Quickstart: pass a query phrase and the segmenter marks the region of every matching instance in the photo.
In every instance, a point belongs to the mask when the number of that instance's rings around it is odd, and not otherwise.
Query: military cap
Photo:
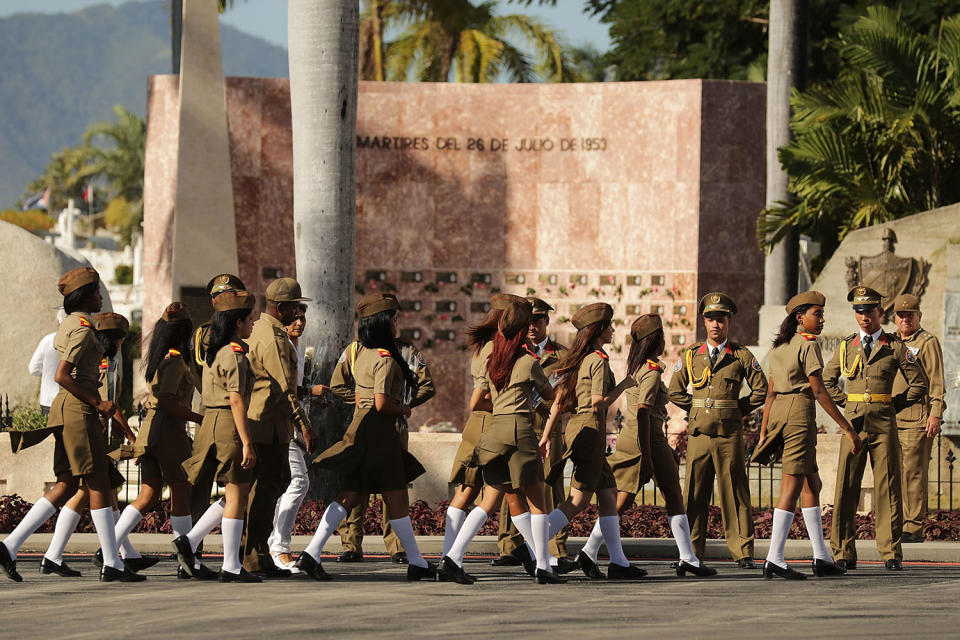
[[[266,300],[273,302],[300,302],[311,301],[310,298],[303,297],[300,284],[294,278],[280,278],[273,281],[267,286],[266,293]]]
[[[804,305],[812,305],[825,306],[825,295],[817,291],[810,290],[798,294],[792,297],[787,303],[785,308],[787,314],[791,314],[798,308]]]
[[[239,277],[228,273],[224,273],[213,277],[207,284],[207,289],[211,297],[226,291],[245,291],[246,287]]]
[[[579,330],[591,324],[602,321],[609,322],[613,317],[613,308],[609,304],[602,302],[597,302],[585,306],[581,308],[574,313],[571,321],[575,328]]]
[[[525,298],[511,294],[501,293],[496,293],[491,298],[491,310],[503,310],[508,306],[510,302],[526,302]]]
[[[119,330],[126,334],[129,328],[129,322],[123,315],[112,312],[103,312],[94,315],[95,327],[96,331]]]
[[[364,297],[357,305],[357,311],[360,318],[366,318],[381,312],[391,310],[400,310],[400,303],[395,295],[388,293],[376,293]]]
[[[910,294],[902,294],[895,299],[893,304],[895,312],[907,311],[916,312],[920,312],[920,301],[917,296]]]
[[[532,306],[529,301],[521,299],[521,302],[514,301],[507,305],[502,314],[499,321],[499,329],[506,337],[511,338],[520,331],[528,328],[532,319]]]
[[[533,316],[539,316],[546,315],[551,312],[555,311],[555,309],[545,301],[539,298],[531,296],[529,296],[525,299],[532,305],[532,312]]]
[[[639,341],[659,330],[662,330],[662,320],[660,316],[656,314],[646,314],[638,317],[631,326],[630,331],[631,338],[635,341]]]
[[[80,267],[67,272],[62,275],[58,281],[58,291],[65,296],[86,285],[99,282],[100,278],[98,272],[91,267]]]
[[[163,320],[168,323],[182,322],[190,319],[190,318],[185,306],[180,302],[174,302],[167,306],[162,315]]]
[[[253,309],[256,302],[256,296],[244,290],[224,290],[217,295],[213,300],[213,305],[216,312],[225,311],[247,309]]]
[[[851,289],[848,294],[847,300],[852,303],[853,309],[858,312],[862,312],[867,311],[880,304],[883,296],[877,291],[869,287],[863,286],[858,286]]]
[[[698,307],[698,314],[703,315],[714,313],[724,313],[730,315],[736,315],[737,311],[737,306],[731,297],[721,292],[712,292],[705,295],[700,301]]]

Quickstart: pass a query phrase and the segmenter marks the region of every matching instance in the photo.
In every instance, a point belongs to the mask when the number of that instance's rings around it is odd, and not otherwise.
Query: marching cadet
[[[902,543],[923,542],[922,521],[926,514],[928,494],[928,471],[934,439],[940,433],[943,413],[945,409],[945,392],[942,348],[938,339],[920,326],[922,315],[917,296],[904,294],[894,300],[895,321],[900,338],[917,361],[925,382],[926,395],[921,401],[908,403],[897,413],[898,435],[901,450],[903,507],[904,517]],[[907,390],[907,386],[904,376],[897,374],[892,393],[896,397]]]
[[[415,375],[418,383],[416,388],[405,384],[403,402],[412,409],[425,403],[435,395],[436,389],[429,367],[423,354],[411,343],[401,338],[396,339],[401,356]],[[370,496],[362,496],[358,504],[351,510],[343,524],[339,528],[343,550],[338,557],[338,562],[358,562],[363,560],[363,523]],[[356,339],[345,349],[333,371],[330,386],[332,393],[350,405],[355,404],[355,382],[353,371],[358,355],[365,348]],[[393,562],[399,564],[407,563],[406,555],[390,524],[385,507],[382,511],[382,524],[384,545]],[[408,450],[409,431],[407,418],[401,416],[397,421],[403,449]],[[383,296],[397,298],[392,294],[387,293]]]
[[[767,382],[759,363],[750,351],[743,346],[728,341],[728,332],[738,306],[725,293],[713,292],[706,295],[699,301],[698,312],[703,318],[707,339],[682,351],[669,384],[669,400],[688,413],[688,437],[686,483],[686,511],[690,521],[692,543],[700,562],[704,560],[708,508],[716,478],[726,541],[732,557],[740,568],[753,569],[754,527],[742,432],[744,418],[762,404],[767,392]],[[747,397],[739,397],[744,380],[752,391]]]
[[[825,296],[818,291],[808,291],[792,297],[785,306],[787,314],[773,342],[770,358],[770,375],[759,440],[752,459],[766,465],[779,451],[782,462],[782,476],[779,502],[774,510],[769,552],[764,565],[764,578],[778,576],[788,579],[806,579],[805,575],[789,567],[784,558],[783,551],[793,520],[797,499],[801,498],[802,514],[814,553],[812,568],[815,576],[839,575],[846,572],[835,564],[824,542],[819,496],[822,484],[818,473],[816,457],[817,428],[815,402],[819,402],[844,433],[854,454],[862,448],[861,440],[837,407],[825,387],[822,379],[823,361],[817,336],[823,331]]]
[[[837,404],[845,407],[845,415],[862,439],[863,449],[855,454],[848,439],[841,440],[831,536],[832,553],[840,567],[848,570],[856,568],[856,510],[860,497],[861,482],[868,455],[873,469],[875,491],[876,543],[887,570],[902,571],[902,514],[900,456],[896,418],[896,411],[911,403],[923,401],[926,391],[922,372],[914,355],[899,338],[881,330],[881,294],[870,287],[858,286],[850,290],[846,299],[852,304],[860,331],[843,339],[824,370],[824,384]],[[898,370],[904,375],[906,389],[896,398],[891,394]],[[840,376],[846,378],[846,393],[840,388]]]
[[[547,328],[550,322],[549,313],[555,309],[539,297],[527,297],[532,307],[532,319],[527,337],[527,341],[548,380],[567,354],[567,347],[548,339]],[[515,551],[524,544],[523,538],[511,521],[508,505],[506,501],[501,505],[498,535],[499,557],[491,561],[491,566],[513,566],[521,564],[521,560],[514,555]],[[565,573],[576,568],[577,564],[568,559],[566,545],[567,534],[565,527],[550,542],[551,562],[557,561],[558,573]],[[535,410],[532,415],[534,431],[538,440],[542,436],[544,426],[549,415],[550,404],[534,391]],[[556,428],[551,441],[550,454],[544,461],[545,475],[549,473],[553,464],[559,461],[565,452],[561,430]],[[565,500],[563,477],[558,477],[547,487],[545,504],[548,512]]]

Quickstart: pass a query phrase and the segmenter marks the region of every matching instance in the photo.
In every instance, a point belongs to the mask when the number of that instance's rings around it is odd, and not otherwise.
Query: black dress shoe
[[[259,583],[263,582],[262,578],[247,571],[241,567],[240,572],[236,573],[229,572],[221,569],[219,573],[219,582],[224,583],[232,582],[253,583]]]
[[[82,572],[70,568],[64,560],[60,565],[45,557],[41,561],[39,569],[40,573],[45,575],[54,574],[64,577],[80,577]]]
[[[408,564],[407,556],[405,552],[397,552],[391,556],[391,562],[395,564]]]
[[[412,564],[408,564],[406,577],[407,581],[418,581],[425,579],[434,580],[436,577],[437,568],[434,564],[427,562],[427,567],[420,567]]]
[[[303,573],[315,580],[322,581],[328,581],[332,579],[330,575],[324,570],[320,562],[315,559],[306,552],[302,552],[299,556],[296,563],[296,568]]]
[[[511,555],[501,556],[490,561],[490,566],[499,567],[518,566],[523,563],[515,557]]]
[[[885,561],[885,569],[889,571],[903,571],[903,569],[901,561],[896,559],[890,559]]]
[[[178,580],[185,580],[192,579],[192,576],[185,571],[184,571],[183,567],[178,565],[177,570],[177,574],[176,576]]]
[[[624,566],[611,563],[608,566],[608,579],[613,580],[638,580],[646,577],[648,573],[646,570],[636,567],[631,564]]]
[[[105,565],[101,568],[99,582],[141,582],[146,580],[146,577],[138,574],[127,568],[121,570]]]
[[[587,577],[594,580],[602,580],[606,578],[599,569],[596,563],[581,551],[575,560],[585,575]]]
[[[472,585],[477,579],[467,574],[462,567],[458,567],[449,557],[444,556],[437,568],[435,574],[436,581],[441,582],[453,582],[464,585]]]
[[[190,576],[195,577],[195,557],[189,539],[184,535],[176,538],[171,541],[181,567]]]
[[[199,568],[194,567],[194,578],[200,580],[218,580],[218,572],[214,571],[202,563],[200,563]]]
[[[561,577],[555,573],[539,569],[536,570],[535,582],[538,584],[564,584],[567,582],[566,578]]]
[[[697,577],[709,577],[714,576],[718,573],[715,569],[708,567],[702,563],[698,566],[693,565],[685,561],[681,560],[675,564],[676,575],[679,577],[684,577],[688,572]]]
[[[776,576],[789,580],[805,580],[806,576],[803,574],[796,571],[788,566],[785,568],[765,560],[763,571],[764,579],[770,579]]]
[[[512,556],[520,562],[529,576],[535,577],[536,573],[536,561],[531,555],[525,543],[512,552]]]
[[[138,572],[156,565],[160,560],[160,558],[155,556],[144,556],[137,558],[123,559],[125,566],[135,572]]]
[[[346,563],[362,562],[364,558],[362,553],[355,551],[347,550],[340,553],[337,558],[337,562]]]
[[[901,542],[904,543],[923,543],[925,540],[924,536],[916,534],[904,532],[902,533]]]
[[[98,568],[102,568],[104,566],[102,549],[98,549],[92,557],[91,561],[94,566]]]
[[[556,573],[563,575],[571,572],[580,567],[579,563],[566,557],[559,557],[557,566],[554,568]]]
[[[292,577],[292,572],[287,569],[283,569],[271,563],[263,563],[261,569],[256,573],[264,578],[273,579],[283,579]]]
[[[738,568],[743,569],[757,569],[758,567],[752,558],[742,558],[737,560],[737,564]]]
[[[836,565],[845,571],[857,570],[857,561],[855,560],[840,559],[836,561]]]
[[[7,548],[4,544],[0,543],[0,565],[8,577],[15,582],[22,582],[22,577],[18,572],[16,568],[16,561],[12,559]]]
[[[814,576],[819,577],[826,577],[846,574],[846,570],[833,563],[820,559],[814,559],[811,564]]]

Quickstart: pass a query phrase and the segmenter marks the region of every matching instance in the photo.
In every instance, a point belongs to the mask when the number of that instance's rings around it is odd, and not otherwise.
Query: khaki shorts
[[[484,432],[477,445],[477,458],[482,470],[484,484],[492,486],[510,485],[515,488],[519,488],[543,481],[544,477],[542,460],[539,453],[538,441],[530,414],[493,415],[492,425]]]
[[[552,482],[563,473],[563,468],[567,459],[571,460],[574,465],[570,488],[586,492],[595,492],[606,489],[616,488],[616,482],[605,455],[606,446],[605,417],[597,413],[589,412],[574,415],[567,423],[564,436],[568,449],[559,462],[553,465],[547,481]]]
[[[468,486],[478,489],[484,484],[477,461],[475,448],[477,443],[484,432],[492,422],[492,413],[483,411],[473,411],[470,416],[461,435],[461,442],[456,453],[450,477],[448,483]]]

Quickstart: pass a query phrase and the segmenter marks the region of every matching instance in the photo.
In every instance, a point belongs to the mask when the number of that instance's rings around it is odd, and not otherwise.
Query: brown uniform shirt
[[[487,361],[492,353],[493,347],[493,341],[489,341],[482,346],[479,353],[472,358],[470,366],[470,373],[475,389],[479,389],[487,391],[485,374]]]
[[[526,351],[515,362],[508,378],[507,385],[498,391],[494,386],[489,376],[489,372],[485,367],[481,382],[481,388],[490,392],[494,415],[502,415],[522,413],[530,414],[533,410],[532,402],[534,389],[541,393],[551,390],[550,383],[539,364],[537,357]]]
[[[248,412],[252,442],[260,443],[286,443],[290,441],[296,429],[300,429],[309,424],[297,398],[297,355],[280,320],[263,312],[254,324],[248,343],[249,349],[247,356],[254,381]]]
[[[254,381],[246,355],[247,345],[241,341],[234,341],[222,347],[217,354],[212,366],[204,366],[203,396],[202,400],[205,408],[230,408],[229,392],[238,392],[249,406]]]
[[[394,402],[401,403],[403,399],[404,383],[400,368],[387,349],[361,349],[358,355],[353,372],[355,377],[356,385],[356,404],[358,408],[370,409],[375,407],[374,394],[385,394]]]
[[[627,413],[626,420],[631,426],[637,424],[637,412],[640,407],[645,407],[649,409],[651,421],[651,428],[662,428],[662,423],[667,420],[666,406],[668,399],[668,391],[662,380],[663,363],[659,361],[652,363],[647,360],[634,374],[635,386],[625,391]]]
[[[575,387],[577,407],[575,413],[590,413],[594,411],[592,401],[592,396],[606,396],[616,384],[615,379],[609,364],[609,357],[603,350],[597,350],[585,356],[577,372],[577,381]]]
[[[898,426],[908,428],[926,428],[927,417],[932,416],[942,418],[945,408],[945,393],[943,355],[939,339],[920,327],[915,333],[902,341],[918,363],[925,382],[926,394],[922,400],[910,402],[904,400],[904,405],[897,415]],[[898,396],[906,392],[909,386],[904,376],[898,372],[893,387],[893,396]]]
[[[159,404],[158,399],[161,394],[169,394],[174,396],[178,404],[190,409],[195,386],[192,373],[180,353],[173,350],[160,362],[148,387],[144,408],[148,410],[156,410]]]
[[[122,372],[120,364],[120,359],[117,357],[112,358],[102,357],[99,366],[99,392],[102,400],[118,401],[122,391]]]
[[[418,384],[415,396],[412,392],[412,386],[405,385],[404,396],[404,403],[413,408],[426,402],[436,394],[436,388],[428,365],[424,356],[412,343],[398,339],[397,343],[400,348],[401,355],[417,378]],[[365,349],[357,340],[350,343],[341,355],[333,371],[330,382],[331,393],[352,405],[355,401],[355,381],[353,372],[359,353]]]
[[[61,324],[54,338],[54,347],[57,352],[60,361],[73,364],[74,368],[71,375],[80,387],[96,392],[100,385],[100,365],[103,354],[103,348],[96,339],[93,327],[93,320],[89,315],[78,312],[73,312],[67,316]],[[68,393],[61,389],[60,393]]]
[[[820,346],[813,334],[797,332],[788,342],[773,349],[770,354],[770,366],[772,382],[777,393],[782,394],[789,394],[798,393],[812,398],[809,376],[823,369],[824,365]]]

